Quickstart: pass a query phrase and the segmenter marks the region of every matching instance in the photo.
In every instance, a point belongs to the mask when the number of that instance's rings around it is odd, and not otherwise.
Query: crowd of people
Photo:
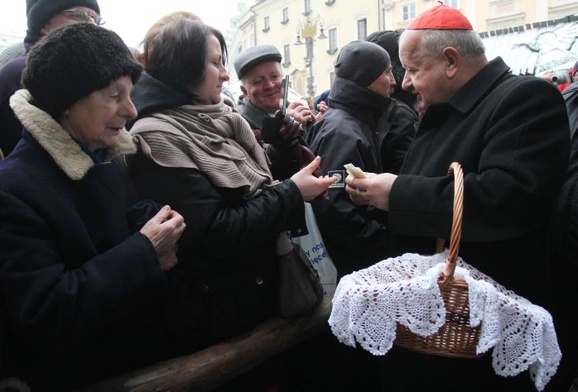
[[[222,33],[187,11],[162,16],[144,35],[141,52],[136,53],[114,32],[103,27],[98,0],[27,0],[27,34],[22,48],[10,48],[0,72],[0,190],[0,390],[67,391],[161,360],[190,353],[251,330],[259,323],[277,315],[278,261],[290,245],[287,235],[306,235],[305,202],[311,203],[328,250],[341,277],[403,253],[433,254],[438,238],[449,238],[452,219],[453,180],[446,175],[451,162],[460,162],[464,172],[464,206],[460,256],[494,280],[552,313],[563,361],[545,390],[568,392],[578,365],[578,300],[573,290],[578,270],[578,152],[577,148],[578,80],[561,92],[541,77],[513,75],[501,58],[487,59],[482,41],[464,14],[444,5],[435,6],[415,18],[404,30],[378,32],[343,45],[334,63],[336,80],[314,107],[295,101],[282,109],[283,76],[281,54],[273,45],[260,45],[242,51],[233,63],[244,99],[241,106],[222,92],[227,80],[228,49]],[[374,357],[360,348],[344,347],[328,330],[281,355],[270,364],[226,385],[222,390],[271,391],[530,391],[535,389],[527,373],[505,379],[492,372],[491,355],[467,359],[425,355],[394,347],[385,357]],[[277,117],[276,141],[263,140],[263,130]],[[348,175],[343,165],[351,163],[365,171],[365,179]]]

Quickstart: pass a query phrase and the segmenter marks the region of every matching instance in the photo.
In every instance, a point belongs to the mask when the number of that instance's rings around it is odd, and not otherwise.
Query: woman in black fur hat
[[[136,110],[130,98],[133,83],[140,77],[142,69],[118,35],[93,24],[82,23],[58,28],[31,49],[23,75],[23,87],[11,99],[11,106],[25,128],[22,140],[0,166],[0,317],[3,334],[0,346],[4,351],[8,342],[13,350],[0,363],[4,375],[16,376],[29,383],[33,391],[64,391],[142,365],[178,354],[173,348],[180,347],[180,342],[171,342],[162,316],[168,288],[174,284],[169,271],[176,265],[176,242],[185,228],[183,217],[166,205],[157,214],[154,203],[142,203],[129,210],[130,200],[127,184],[116,158],[136,151],[136,147],[124,127],[127,121],[136,117]],[[137,213],[149,209],[148,215]]]

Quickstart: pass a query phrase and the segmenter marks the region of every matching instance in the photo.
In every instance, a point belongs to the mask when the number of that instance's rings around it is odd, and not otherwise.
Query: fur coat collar
[[[93,160],[51,116],[32,104],[32,96],[26,89],[20,89],[10,98],[10,105],[17,117],[25,128],[66,174],[71,180],[81,180],[95,164]],[[132,154],[136,153],[136,146],[127,131],[123,130],[120,135],[117,144],[105,152],[103,162],[109,162],[120,155]]]

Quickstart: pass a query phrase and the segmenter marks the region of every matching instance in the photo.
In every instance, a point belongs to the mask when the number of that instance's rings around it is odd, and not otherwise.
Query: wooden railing
[[[123,374],[83,388],[76,392],[129,391],[139,392],[184,391],[193,391],[197,392],[210,391],[228,382],[288,349],[329,328],[327,321],[331,311],[332,297],[327,296],[313,314],[296,318],[273,318],[259,325],[251,331],[189,355],[175,358]]]

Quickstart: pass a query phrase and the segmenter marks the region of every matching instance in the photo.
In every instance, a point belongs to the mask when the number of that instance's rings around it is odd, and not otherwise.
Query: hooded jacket
[[[374,93],[347,79],[336,77],[329,94],[329,108],[320,119],[311,128],[307,134],[307,141],[314,154],[322,156],[321,167],[324,174],[336,175],[341,179],[328,188],[329,202],[319,201],[312,203],[321,233],[326,243],[328,251],[335,263],[340,276],[355,270],[366,267],[382,259],[385,251],[385,213],[379,210],[353,204],[345,190],[344,180],[347,175],[343,165],[351,163],[367,172],[380,172],[381,165],[378,152],[375,131],[380,117],[390,100]]]

